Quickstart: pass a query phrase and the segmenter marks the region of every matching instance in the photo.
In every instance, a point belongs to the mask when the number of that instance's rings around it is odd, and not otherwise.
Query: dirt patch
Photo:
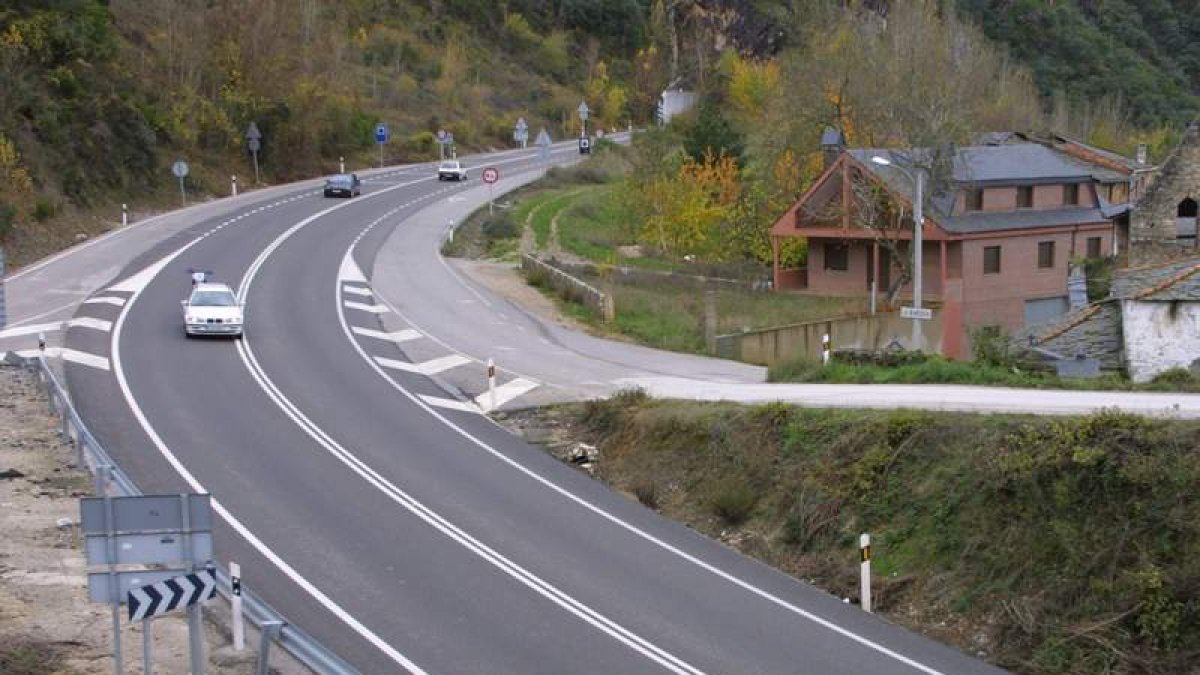
[[[92,476],[74,466],[75,451],[60,441],[57,419],[48,414],[47,402],[33,373],[23,369],[0,365],[0,474],[10,478],[0,478],[0,617],[0,672],[9,675],[57,674],[106,675],[113,671],[112,654],[111,611],[108,606],[88,602],[86,583],[86,565],[79,525],[79,497],[92,495]],[[248,634],[248,650],[231,658],[228,652],[229,637],[221,619],[225,604],[214,600],[205,611],[210,673],[228,675],[254,672],[253,651],[258,639]],[[187,627],[181,612],[154,620],[154,671],[162,673],[188,672]],[[142,634],[140,625],[131,625],[122,617],[122,639],[126,672],[141,673]],[[285,663],[281,672],[304,672],[292,663]],[[281,656],[276,648],[272,662]]]
[[[572,330],[585,333],[595,333],[594,329],[564,314],[555,301],[528,284],[516,266],[506,263],[477,260],[449,259],[449,261],[474,281],[496,293],[523,310],[548,322],[554,323]]]

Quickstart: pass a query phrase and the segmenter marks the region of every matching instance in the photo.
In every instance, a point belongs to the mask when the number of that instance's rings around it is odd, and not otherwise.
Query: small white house
[[[1136,382],[1147,382],[1162,372],[1174,368],[1200,369],[1200,259],[1189,259],[1168,264],[1122,270],[1115,278],[1112,294],[1120,304],[1124,363],[1129,376]]]
[[[698,100],[698,94],[692,91],[688,91],[681,88],[663,90],[660,98],[658,115],[659,123],[665,125],[675,116],[683,113],[694,107]]]

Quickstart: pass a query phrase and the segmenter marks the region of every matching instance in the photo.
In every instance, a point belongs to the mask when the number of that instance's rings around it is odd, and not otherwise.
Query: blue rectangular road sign
[[[389,139],[390,136],[389,129],[386,123],[380,122],[375,129],[375,139],[377,143],[386,143]]]

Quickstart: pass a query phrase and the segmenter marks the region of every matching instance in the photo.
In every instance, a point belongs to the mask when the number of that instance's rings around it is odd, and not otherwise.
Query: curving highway
[[[762,371],[714,360],[663,354],[553,331],[466,280],[435,256],[435,247],[449,222],[488,197],[476,183],[444,184],[424,165],[370,173],[359,199],[327,201],[311,183],[273,192],[245,206],[193,219],[141,253],[77,307],[63,347],[70,390],[90,427],[146,492],[211,491],[220,519],[215,542],[222,562],[238,561],[246,582],[289,618],[365,673],[991,673],[999,670],[862,612],[640,507],[507,433],[486,418],[480,362],[495,353],[513,365],[502,377],[503,402],[535,401],[539,391],[579,386],[578,392],[610,390],[620,378],[690,374],[732,382],[753,382]],[[246,336],[242,341],[190,340],[183,337],[179,303],[189,289],[188,268],[205,268],[237,289],[247,305]],[[491,165],[520,181],[545,169],[532,151],[512,151],[468,160],[468,167]],[[572,143],[554,148],[555,163],[578,159]]]

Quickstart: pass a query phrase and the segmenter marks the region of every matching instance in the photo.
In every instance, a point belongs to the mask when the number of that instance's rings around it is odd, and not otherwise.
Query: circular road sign
[[[488,184],[496,183],[499,178],[499,170],[493,167],[488,167],[483,170],[481,176],[483,181]]]
[[[173,174],[178,178],[182,178],[187,176],[189,172],[189,168],[187,163],[181,160],[178,160],[173,164],[172,169]]]

